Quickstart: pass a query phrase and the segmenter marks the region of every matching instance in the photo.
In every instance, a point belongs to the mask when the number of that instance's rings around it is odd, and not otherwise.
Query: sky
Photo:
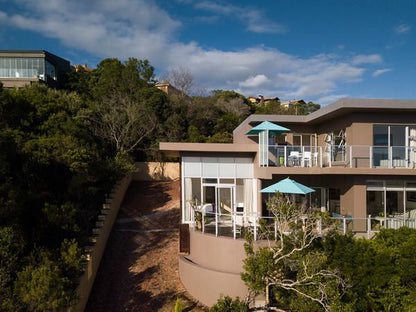
[[[302,99],[325,105],[345,97],[366,98],[416,99],[415,79],[416,75],[416,1],[412,0],[298,0],[228,1],[200,0],[37,0],[0,0],[0,50],[46,50],[67,59],[73,64],[86,64],[94,68],[103,58],[118,58],[123,61],[130,57],[149,60],[156,70],[158,79],[171,70],[180,68],[189,70],[195,80],[195,90],[207,92],[214,89],[234,90],[248,96],[278,97],[282,100]]]

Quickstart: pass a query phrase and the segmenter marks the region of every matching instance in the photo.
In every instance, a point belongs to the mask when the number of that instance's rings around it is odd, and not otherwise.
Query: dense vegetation
[[[233,91],[214,90],[209,96],[190,97],[185,94],[171,98],[155,87],[154,68],[145,60],[130,59],[123,63],[116,59],[105,59],[92,72],[80,70],[70,73],[66,90],[54,90],[40,84],[14,90],[0,89],[0,311],[59,311],[76,301],[75,287],[82,268],[82,248],[88,244],[88,239],[102,202],[116,180],[132,169],[134,160],[153,159],[158,158],[157,145],[159,141],[228,142],[232,140],[232,130],[246,117],[257,110],[241,95]],[[274,109],[278,109],[279,104],[275,103]]]
[[[85,121],[79,117],[86,108],[80,96],[75,93],[50,89],[42,85],[36,85],[22,89],[8,91],[0,89],[0,287],[0,311],[43,311],[60,308],[74,300],[74,286],[81,267],[81,246],[85,245],[101,203],[112,185],[126,170],[126,164],[117,160],[115,148],[90,132]]]
[[[274,233],[270,233],[270,238],[275,241],[272,245],[254,250],[250,235],[246,246],[247,256],[244,262],[244,271],[242,278],[254,294],[263,293],[270,300],[265,302],[270,306],[285,311],[416,311],[416,230],[407,228],[382,230],[372,240],[355,238],[351,235],[342,235],[334,229],[322,237],[316,234],[313,218],[303,221],[299,221],[300,208],[275,199],[268,203],[276,204],[272,209],[279,227],[284,227],[290,231],[285,233],[278,231],[276,238]]]

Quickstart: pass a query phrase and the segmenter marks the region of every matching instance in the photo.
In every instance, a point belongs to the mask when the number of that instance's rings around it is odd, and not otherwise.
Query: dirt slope
[[[205,311],[189,298],[179,279],[178,272],[178,224],[180,219],[179,204],[179,181],[174,182],[133,182],[128,191],[125,198],[115,225],[109,239],[91,295],[86,310],[90,312],[109,311],[115,312],[122,311],[173,311],[177,296],[181,297],[185,311]]]

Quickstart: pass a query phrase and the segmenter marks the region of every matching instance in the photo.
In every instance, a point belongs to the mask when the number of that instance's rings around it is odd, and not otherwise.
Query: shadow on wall
[[[162,181],[175,180],[179,179],[180,175],[180,168],[179,163],[167,162],[137,162],[136,165],[137,171],[134,175],[133,179],[137,181]]]

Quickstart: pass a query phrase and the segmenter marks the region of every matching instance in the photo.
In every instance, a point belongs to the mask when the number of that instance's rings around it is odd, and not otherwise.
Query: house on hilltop
[[[264,105],[272,101],[277,102],[278,102],[281,100],[277,97],[265,97],[261,95],[257,96],[259,97],[255,97],[251,96],[247,98],[247,100],[254,104],[263,105]]]
[[[307,103],[303,100],[302,99],[298,100],[292,100],[284,101],[280,102],[281,107],[288,109],[288,108],[293,107],[297,105],[304,105]]]
[[[46,51],[40,50],[33,51],[11,50],[0,50],[0,81],[3,85],[4,88],[19,88],[37,82],[42,82],[52,87],[59,88],[63,86],[66,81],[66,74],[71,71],[70,62],[58,56]]]
[[[288,177],[314,189],[310,196],[297,198],[312,211],[327,212],[339,225],[339,231],[358,233],[370,237],[381,228],[416,227],[416,100],[343,99],[307,115],[251,115],[233,131],[233,143],[228,144],[186,143],[160,143],[160,150],[168,155],[179,157],[181,162],[181,254],[179,260],[180,276],[184,285],[194,297],[210,307],[222,295],[245,297],[247,290],[240,277],[242,262],[245,257],[243,233],[248,230],[256,235],[260,220],[270,221],[266,205],[267,195],[259,191]],[[196,224],[202,214],[202,228],[197,230]],[[278,125],[286,131],[278,131]]]

